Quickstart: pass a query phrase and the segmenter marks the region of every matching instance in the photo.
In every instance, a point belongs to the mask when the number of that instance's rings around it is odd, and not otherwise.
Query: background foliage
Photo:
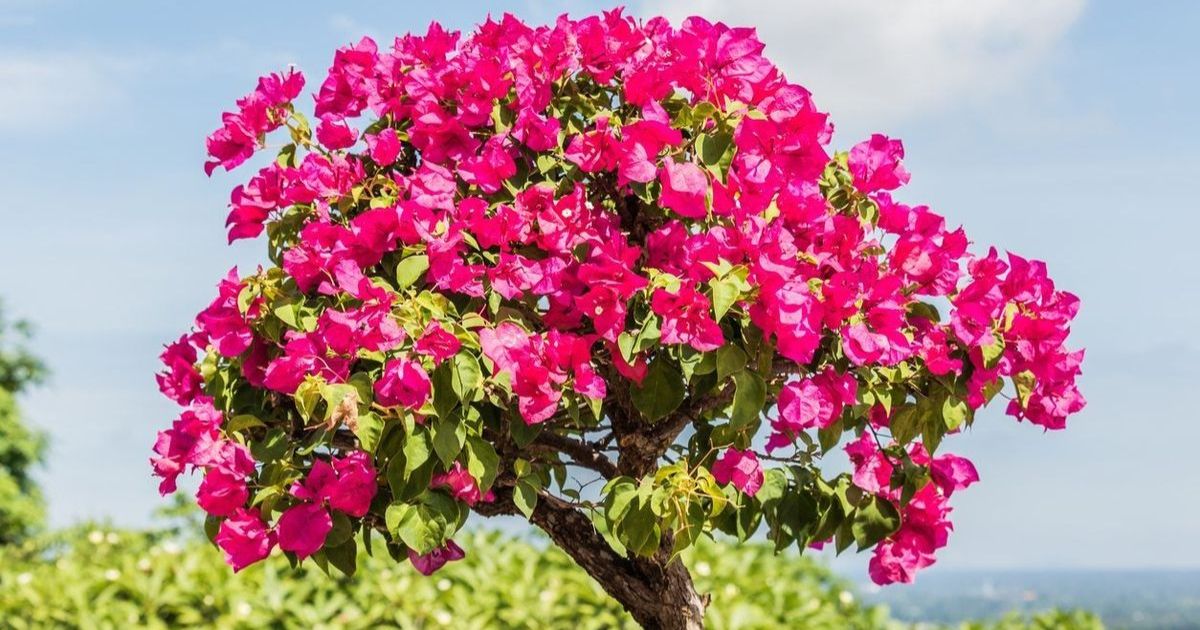
[[[31,333],[31,326],[23,321],[10,322],[6,317],[0,302],[0,544],[9,543],[20,539],[38,528],[44,522],[44,502],[40,490],[30,475],[32,469],[44,461],[45,447],[44,435],[32,430],[23,423],[15,395],[30,386],[41,382],[46,373],[43,363],[26,348],[26,343]]]
[[[618,604],[556,547],[481,530],[465,535],[464,541],[480,551],[428,578],[385,557],[358,554],[362,566],[356,578],[325,579],[311,562],[295,571],[279,556],[234,575],[228,571],[216,550],[177,529],[144,532],[82,527],[32,539],[0,550],[0,618],[11,628],[76,627],[362,628],[375,627],[436,628],[636,628]],[[845,583],[816,561],[790,553],[777,559],[768,544],[750,544],[732,551],[704,539],[685,554],[700,591],[713,594],[706,624],[712,629],[798,627],[820,629],[909,628],[889,617],[885,608],[863,606]],[[1015,616],[996,623],[971,623],[963,629],[1056,628],[1099,629],[1101,623],[1089,614],[1049,612],[1028,621]]]

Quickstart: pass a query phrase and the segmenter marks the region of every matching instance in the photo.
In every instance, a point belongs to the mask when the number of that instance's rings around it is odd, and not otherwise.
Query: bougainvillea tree
[[[273,159],[231,193],[228,239],[265,239],[270,263],[246,275],[231,270],[191,331],[166,348],[160,389],[186,408],[155,444],[152,464],[166,494],[182,472],[203,471],[197,495],[214,539],[235,571],[278,552],[352,573],[357,553],[387,553],[427,574],[469,552],[453,540],[470,515],[523,515],[568,553],[644,625],[697,627],[705,605],[677,554],[702,535],[765,536],[778,546],[871,549],[870,574],[878,583],[909,582],[947,542],[951,496],[979,478],[969,460],[942,452],[943,441],[971,426],[977,410],[1000,396],[1009,416],[1055,430],[1085,404],[1075,385],[1083,353],[1064,346],[1078,298],[1055,288],[1043,263],[969,247],[967,236],[928,208],[892,197],[908,180],[901,142],[878,134],[839,153],[829,149],[833,127],[804,88],[789,82],[765,56],[753,30],[690,18],[677,27],[660,18],[640,21],[616,12],[533,27],[507,15],[464,36],[435,25],[383,47],[368,38],[337,51],[309,116],[301,112],[306,79],[294,68],[264,77],[208,139],[207,171],[232,170],[265,149]],[[854,468],[841,474],[822,473],[822,457],[843,449]]]

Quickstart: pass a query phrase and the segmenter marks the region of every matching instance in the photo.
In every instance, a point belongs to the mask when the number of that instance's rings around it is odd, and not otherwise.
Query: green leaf
[[[628,332],[621,332],[618,336],[617,343],[618,349],[623,359],[627,362],[631,362],[635,353],[635,345],[636,337]]]
[[[356,573],[358,546],[352,538],[340,544],[332,546],[327,543],[323,551],[327,561],[345,575],[350,578]]]
[[[867,505],[856,509],[851,527],[851,533],[860,551],[873,546],[898,529],[900,525],[900,516],[894,505],[888,500],[873,496]]]
[[[380,442],[385,425],[383,420],[374,411],[360,414],[353,429],[354,434],[358,439],[363,450],[373,454],[375,453]]]
[[[966,402],[961,400],[954,396],[950,396],[943,402],[942,409],[942,415],[945,426],[947,430],[952,431],[956,429],[964,423],[968,418],[970,413],[970,409]]]
[[[327,547],[340,545],[347,541],[352,539],[354,532],[354,528],[348,517],[340,511],[334,510],[331,512],[332,528],[327,535],[325,543]]]
[[[732,143],[732,134],[723,131],[698,134],[696,142],[697,154],[704,165],[713,169],[721,164],[722,160]]]
[[[466,439],[466,424],[456,419],[439,419],[432,423],[431,429],[433,434],[433,446],[443,465],[449,466],[454,460],[462,449]]]
[[[606,519],[615,525],[619,525],[630,507],[632,501],[637,495],[637,487],[630,477],[621,476],[610,481],[602,491],[604,496]]]
[[[401,453],[394,456],[388,465],[386,476],[394,498],[400,500],[413,498],[425,490],[428,486],[433,474],[433,453],[428,434],[423,430],[418,430],[406,437]]]
[[[1026,370],[1012,376],[1012,380],[1017,393],[1017,399],[1022,408],[1027,407],[1035,384],[1035,376],[1031,371]]]
[[[461,516],[459,504],[444,493],[431,491],[422,495],[420,502],[415,504],[401,503],[392,503],[385,512],[385,523],[390,531],[411,549],[420,554],[425,554],[444,545],[446,540],[456,529]]]
[[[276,317],[293,329],[300,329],[301,325],[300,320],[301,304],[293,302],[281,302],[276,304],[272,310]]]
[[[718,349],[716,353],[716,369],[719,382],[722,381],[727,377],[743,370],[747,364],[748,360],[748,356],[744,350],[736,345],[728,344]]]
[[[317,404],[321,399],[321,389],[322,381],[309,378],[300,384],[294,394],[294,398],[297,409],[300,415],[306,422],[310,421],[313,416]]]
[[[733,400],[730,416],[730,425],[735,428],[742,428],[759,418],[765,405],[766,399],[766,383],[757,373],[747,370],[743,370],[733,374],[736,388]]]
[[[661,530],[658,523],[658,519],[651,508],[648,499],[639,498],[622,520],[618,529],[618,534],[627,548],[644,557],[652,555],[658,548],[661,537]]]
[[[828,426],[818,429],[818,442],[823,452],[827,453],[837,446],[844,431],[844,424],[841,418],[840,418]],[[807,434],[801,433],[802,436]]]
[[[714,278],[708,282],[713,294],[712,304],[716,321],[720,321],[732,306],[735,304],[741,293],[736,279],[730,278],[724,278],[718,279]]]
[[[237,298],[237,306],[241,314],[246,314],[254,300],[261,295],[261,286],[258,284],[246,284],[241,289]]]
[[[423,518],[416,505],[404,503],[394,503],[388,507],[385,513],[385,523],[389,530],[406,545],[418,553],[427,553],[438,547],[438,535],[430,526],[427,520]]]
[[[499,467],[499,457],[494,448],[490,443],[476,436],[470,436],[467,440],[467,468],[472,477],[478,482],[480,489],[484,490],[491,487],[498,473]]]
[[[686,393],[680,371],[665,357],[660,355],[651,362],[647,374],[640,387],[635,385],[631,389],[631,397],[635,407],[651,422],[661,419],[677,409],[684,399]]]
[[[477,389],[482,381],[482,373],[478,360],[472,355],[468,353],[458,353],[453,358],[453,370],[451,382],[453,390],[460,400],[466,402],[472,400]]]
[[[430,441],[428,434],[422,430],[418,430],[408,436],[403,449],[403,453],[405,460],[405,471],[410,473],[416,470],[430,460],[431,456]]]
[[[232,417],[225,425],[225,429],[227,433],[236,433],[251,428],[265,426],[265,423],[256,416],[249,414],[243,414]]]
[[[405,257],[397,264],[396,273],[396,283],[397,289],[404,289],[414,284],[425,272],[429,267],[429,263],[428,256],[424,254],[419,254]]]
[[[996,365],[1003,353],[1005,346],[1003,339],[999,338],[995,338],[992,344],[986,345],[981,347],[982,355],[985,368],[992,368]]]
[[[434,370],[431,376],[433,405],[438,417],[447,418],[459,402],[459,398],[455,390],[454,383],[455,378],[453,362],[444,362]]]
[[[356,419],[357,415],[357,405],[360,400],[358,390],[355,386],[347,383],[338,383],[334,384],[324,384],[319,389],[321,397],[326,403],[325,417],[327,421],[336,413],[347,411],[341,408],[344,401],[349,404],[349,413]]]
[[[907,444],[923,431],[921,414],[917,405],[906,403],[894,409],[890,419],[890,428],[892,437],[901,445]]]
[[[538,490],[528,479],[524,478],[519,480],[514,488],[513,499],[515,505],[527,519],[532,517],[532,514],[536,506],[538,498]]]
[[[636,354],[652,348],[661,336],[657,318],[653,316],[647,316],[636,333],[622,332],[618,337],[617,344],[622,356],[627,362],[631,362]]]
[[[265,463],[273,462],[281,458],[287,453],[290,441],[286,432],[281,429],[277,428],[269,431],[263,440],[255,441],[250,444],[251,453],[256,460]]]
[[[510,433],[514,441],[517,446],[523,448],[529,445],[541,432],[543,428],[543,424],[526,424],[519,414],[513,414],[509,424]]]

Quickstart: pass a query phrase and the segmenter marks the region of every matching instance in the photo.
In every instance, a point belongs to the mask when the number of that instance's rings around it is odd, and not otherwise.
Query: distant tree
[[[15,396],[28,387],[41,382],[46,374],[44,363],[27,349],[25,344],[32,334],[32,328],[26,320],[8,321],[0,303],[0,544],[8,544],[20,539],[42,524],[44,517],[44,502],[39,488],[30,475],[32,468],[43,461],[46,443],[44,435],[26,426],[22,420]]]

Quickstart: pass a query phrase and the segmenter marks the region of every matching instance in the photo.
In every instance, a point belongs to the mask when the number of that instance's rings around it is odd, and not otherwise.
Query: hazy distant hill
[[[888,604],[895,616],[905,620],[949,623],[972,619],[997,617],[1010,610],[1035,611],[1051,608],[1085,608],[1098,613],[1109,628],[1154,629],[1200,629],[1200,570],[1092,571],[1061,570],[1057,571],[958,571],[936,572],[920,576],[915,584],[903,587],[876,588],[864,586],[863,591],[868,601]]]

